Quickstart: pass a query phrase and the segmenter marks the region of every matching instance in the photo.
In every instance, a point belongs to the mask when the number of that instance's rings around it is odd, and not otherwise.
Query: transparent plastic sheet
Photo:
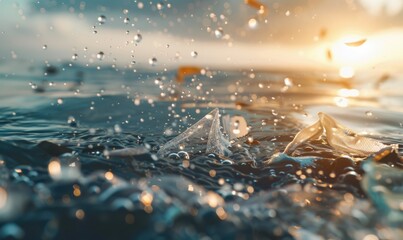
[[[112,150],[104,152],[105,157],[106,156],[113,157],[128,157],[141,155],[149,153],[149,151],[146,147],[138,146],[140,147],[127,148],[115,150]]]
[[[245,118],[241,116],[234,116],[226,115],[222,117],[224,132],[229,136],[229,140],[232,140],[238,138],[243,137],[247,135],[249,131]]]
[[[318,113],[319,119],[316,123],[301,130],[289,144],[285,147],[284,153],[290,155],[303,143],[310,140],[320,139],[321,137],[325,137],[329,145],[337,151],[342,153],[359,157],[365,157],[373,153],[375,153],[389,146],[373,139],[357,135],[356,133],[338,123],[331,117],[321,112]]]
[[[223,155],[228,156],[232,154],[228,147],[230,147],[229,141],[225,138],[220,129],[221,128],[219,114],[219,110],[216,108],[205,116],[204,117],[181,134],[168,142],[159,149],[158,154],[160,156],[165,156],[174,151],[182,150],[187,152],[198,153],[204,152],[209,153],[213,153],[219,155]]]
[[[386,215],[389,222],[403,224],[403,170],[398,168],[391,167],[385,164],[381,164],[377,163],[378,158],[383,157],[395,150],[392,148],[387,148],[369,157],[363,164],[363,168],[366,173],[361,182],[362,187],[377,208],[385,215]]]

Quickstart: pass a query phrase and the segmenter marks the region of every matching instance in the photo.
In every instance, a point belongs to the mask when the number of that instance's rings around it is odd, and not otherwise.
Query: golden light
[[[350,35],[343,38],[338,41],[331,47],[332,59],[335,64],[340,67],[339,74],[342,78],[352,78],[355,74],[356,70],[368,67],[376,60],[377,50],[377,46],[372,41],[360,36],[354,35],[355,36]]]
[[[146,191],[144,191],[141,193],[140,200],[144,206],[151,206],[153,199],[153,195],[150,193]]]
[[[0,187],[0,209],[6,206],[8,196],[7,192],[4,188]]]
[[[48,171],[50,175],[53,179],[60,179],[61,175],[61,166],[60,162],[56,159],[54,159],[50,161],[48,165]]]
[[[339,69],[339,76],[346,79],[351,78],[353,78],[355,74],[355,71],[353,67],[349,66],[344,66]]]
[[[355,89],[348,89],[342,88],[344,89],[339,89],[338,91],[338,95],[341,97],[358,97],[360,94],[359,90]]]
[[[104,174],[106,175],[104,175],[107,180],[111,181],[114,177],[113,173],[109,171]]]

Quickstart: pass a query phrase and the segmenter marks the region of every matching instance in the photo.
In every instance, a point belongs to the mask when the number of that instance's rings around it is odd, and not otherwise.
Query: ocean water
[[[190,76],[182,85],[175,82],[175,72],[123,69],[103,67],[99,69],[63,64],[53,68],[38,66],[23,69],[3,63],[0,83],[0,239],[228,239],[401,239],[403,202],[399,174],[389,182],[382,198],[388,202],[379,204],[362,185],[367,173],[362,163],[369,160],[335,152],[325,141],[311,141],[301,146],[295,154],[315,158],[309,165],[290,159],[270,164],[269,159],[282,151],[300,129],[316,121],[318,112],[325,112],[356,132],[387,144],[400,144],[403,134],[402,89],[402,76],[396,74],[377,88],[375,76],[357,75],[356,79],[342,80],[335,75],[319,72],[280,72],[241,70],[207,70],[204,75]],[[158,149],[215,108],[219,108],[222,114],[239,115],[245,118],[250,128],[248,136],[234,140],[230,149],[234,154],[228,157],[205,153],[180,153],[166,157],[157,156]],[[108,156],[108,152],[126,148],[147,149],[136,156]],[[380,162],[399,172],[403,165],[397,155],[390,154]],[[403,151],[399,145],[397,154]]]

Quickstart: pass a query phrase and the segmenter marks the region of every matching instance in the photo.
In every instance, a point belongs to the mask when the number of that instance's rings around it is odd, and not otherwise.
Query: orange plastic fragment
[[[258,10],[259,10],[260,13],[262,13],[266,14],[267,8],[264,4],[259,1],[255,0],[244,0],[245,4],[249,5],[249,6],[254,8]]]
[[[201,70],[203,70],[199,67],[191,66],[182,66],[178,68],[176,76],[176,82],[181,83],[183,83],[186,77],[187,76],[191,75],[200,74]]]

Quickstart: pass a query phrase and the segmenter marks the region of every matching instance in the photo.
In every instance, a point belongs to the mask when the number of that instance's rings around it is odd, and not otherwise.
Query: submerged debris
[[[379,159],[391,154],[394,151],[390,149],[385,149],[376,154],[373,155],[363,163],[363,168],[366,173],[361,183],[361,185],[374,204],[387,218],[391,223],[403,223],[403,170],[398,168],[390,167],[389,165],[376,163],[380,160]],[[395,156],[400,159],[397,160],[401,162],[400,157]]]
[[[284,153],[291,155],[298,146],[309,140],[319,139],[325,136],[329,145],[339,152],[360,157],[365,157],[370,154],[378,152],[381,150],[390,146],[384,144],[378,141],[365,137],[359,136],[351,130],[339,124],[331,117],[321,112],[318,113],[319,119],[316,123],[301,130],[285,148]],[[393,144],[392,147],[396,147]]]
[[[138,147],[130,148],[126,148],[108,151],[105,151],[104,154],[105,156],[114,157],[125,157],[136,156],[145,154],[149,153],[149,150],[145,147],[140,146]]]

